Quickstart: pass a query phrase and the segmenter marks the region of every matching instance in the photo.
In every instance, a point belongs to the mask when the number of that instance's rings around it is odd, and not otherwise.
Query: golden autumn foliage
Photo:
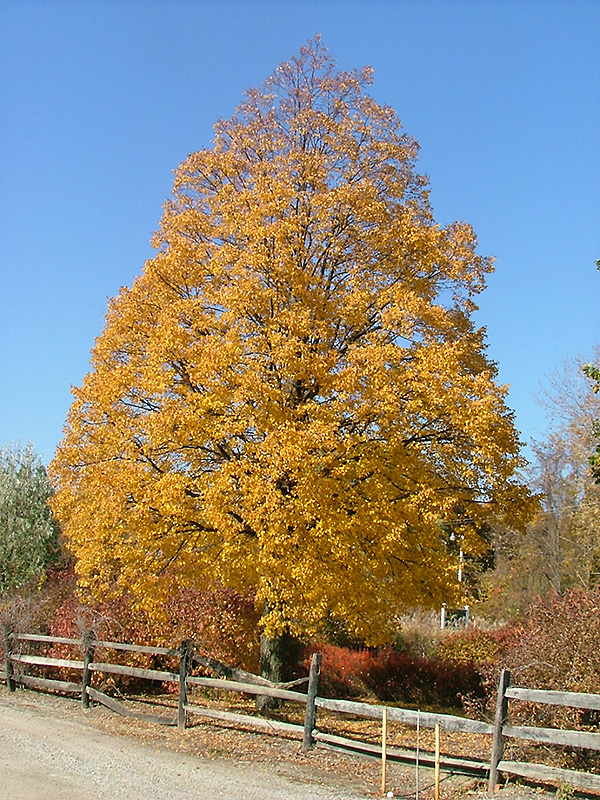
[[[91,371],[75,394],[65,435],[51,468],[56,487],[53,506],[76,558],[81,585],[97,593],[127,589],[148,609],[159,609],[174,582],[197,585],[210,577],[236,589],[255,592],[266,634],[316,632],[326,619],[344,620],[349,629],[373,643],[385,640],[405,605],[440,603],[456,591],[456,566],[448,556],[448,530],[461,532],[466,552],[477,552],[482,543],[478,531],[492,517],[518,525],[530,502],[515,472],[520,464],[518,437],[484,349],[484,333],[470,319],[491,261],[476,254],[476,240],[469,224],[436,225],[430,208],[426,181],[415,173],[417,144],[402,133],[398,116],[365,93],[371,71],[339,72],[318,39],[276,70],[262,90],[250,90],[233,118],[217,123],[213,148],[192,153],[177,171],[173,192],[154,242],[157,252],[134,283],[110,303],[105,329],[94,347]]]

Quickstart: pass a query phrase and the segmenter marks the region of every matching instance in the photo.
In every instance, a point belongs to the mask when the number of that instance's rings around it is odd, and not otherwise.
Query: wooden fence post
[[[94,658],[94,635],[93,631],[86,631],[82,637],[82,649],[84,650],[83,659],[82,681],[81,690],[81,701],[82,707],[87,709],[89,706],[89,701],[88,688],[91,684],[91,679],[92,673],[90,666]]]
[[[14,671],[11,659],[12,648],[11,635],[11,630],[9,626],[5,626],[3,640],[5,663],[5,672],[7,688],[11,692],[15,691]]]
[[[188,675],[191,659],[194,648],[193,642],[188,640],[183,640],[180,649],[179,689],[178,714],[178,726],[179,730],[184,730],[186,726],[187,687],[186,679]]]
[[[322,659],[322,654],[315,652],[312,656],[309,674],[303,738],[303,742],[302,746],[305,753],[308,751],[313,743],[313,738],[312,733],[314,729],[316,720],[316,702]]]
[[[506,691],[510,684],[511,673],[508,669],[503,669],[499,678],[493,735],[492,747],[488,785],[488,793],[495,793],[498,776],[498,765],[502,758],[504,746],[503,733],[503,728],[507,719],[508,702],[506,696]]]

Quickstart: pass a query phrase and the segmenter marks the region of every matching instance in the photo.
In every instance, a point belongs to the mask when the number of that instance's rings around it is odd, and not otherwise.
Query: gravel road
[[[183,731],[125,719],[97,706],[83,713],[77,700],[19,689],[12,694],[0,683],[0,800],[119,800],[315,800],[362,800],[379,795],[380,764],[317,749],[304,757],[297,741],[204,725]],[[441,800],[489,800],[482,782],[460,776],[445,776],[441,789]],[[393,785],[396,796],[414,798],[414,767],[388,765],[388,786]],[[554,794],[541,793],[539,789],[511,783],[495,796],[496,800],[554,800]],[[424,770],[420,798],[431,800],[434,786]]]
[[[26,706],[4,692],[0,698],[0,799],[15,800],[114,800],[208,800],[223,798],[232,800],[365,800],[365,793],[348,786],[333,785],[333,780],[324,785],[322,775],[319,783],[303,780],[302,776],[281,775],[276,766],[205,759],[162,748],[155,743],[149,743],[99,730],[83,713],[80,718],[56,717],[43,704]]]

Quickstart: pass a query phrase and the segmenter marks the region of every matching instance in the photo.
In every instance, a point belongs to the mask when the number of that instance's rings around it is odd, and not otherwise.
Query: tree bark
[[[300,648],[299,641],[287,633],[279,634],[272,638],[268,637],[261,632],[260,645],[260,675],[273,683],[282,683],[294,677],[292,671],[298,659]],[[281,701],[265,696],[257,696],[256,705],[258,710],[263,711],[276,708],[280,705]]]

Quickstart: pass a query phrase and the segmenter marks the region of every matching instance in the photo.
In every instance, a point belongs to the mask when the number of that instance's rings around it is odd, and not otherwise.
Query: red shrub
[[[378,653],[375,662],[366,677],[366,683],[379,699],[387,701],[400,701],[414,705],[429,705],[447,707],[461,706],[463,696],[478,696],[481,692],[479,673],[470,664],[460,665],[442,662],[436,659],[420,658],[399,653],[391,649],[384,649]]]
[[[506,661],[517,675],[520,685],[566,691],[600,693],[600,586],[586,591],[570,589],[564,595],[552,594],[545,598],[540,598],[533,603],[521,628],[521,634],[510,649]]]
[[[183,639],[193,639],[198,647],[209,655],[232,665],[239,666],[255,672],[258,667],[258,618],[252,598],[237,593],[218,584],[207,590],[177,589],[172,593],[162,621],[158,622],[151,620],[131,603],[127,597],[105,600],[99,603],[82,605],[72,590],[54,612],[47,631],[54,636],[80,639],[84,631],[92,630],[98,640],[177,648]],[[111,650],[99,654],[99,659],[115,663],[154,669],[178,670],[177,659]],[[71,645],[55,644],[47,651],[49,655],[61,658],[81,658]],[[106,689],[118,683],[120,689],[138,687],[139,680],[106,675]],[[63,671],[60,677],[69,679],[69,672]],[[173,687],[168,683],[163,688],[168,690]],[[143,687],[149,689],[156,684]],[[54,671],[54,677],[60,676]]]
[[[171,596],[162,621],[150,620],[143,611],[136,609],[127,597],[105,600],[100,603],[81,605],[74,594],[67,597],[55,612],[49,628],[52,635],[79,638],[83,630],[92,629],[99,639],[149,645],[177,647],[183,639],[192,639],[213,656],[229,663],[251,669],[256,668],[258,657],[257,616],[252,598],[243,596],[227,588],[217,585],[207,590],[176,589]]]
[[[600,586],[586,590],[569,590],[563,595],[553,594],[535,600],[520,625],[514,626],[512,639],[495,671],[497,676],[500,666],[509,667],[513,686],[600,694]],[[520,724],[597,731],[600,723],[599,711],[521,702],[516,700],[509,703],[509,720],[514,724]],[[571,748],[553,753],[554,764],[572,769],[598,770],[597,754],[583,749]]]
[[[314,644],[306,651],[305,666],[309,661],[311,653],[317,651],[323,654],[320,685],[320,694],[336,697],[374,697],[382,701],[421,706],[461,707],[462,698],[480,696],[482,692],[480,676],[473,666],[444,663],[435,659],[419,658],[387,648],[376,650],[355,650],[323,644]]]
[[[322,654],[322,662],[319,686],[319,693],[325,696],[351,698],[356,698],[368,694],[368,690],[364,681],[364,675],[368,673],[373,664],[374,653],[367,649],[355,649],[322,643],[316,643],[305,649],[303,664],[307,670],[313,653],[318,652]]]

